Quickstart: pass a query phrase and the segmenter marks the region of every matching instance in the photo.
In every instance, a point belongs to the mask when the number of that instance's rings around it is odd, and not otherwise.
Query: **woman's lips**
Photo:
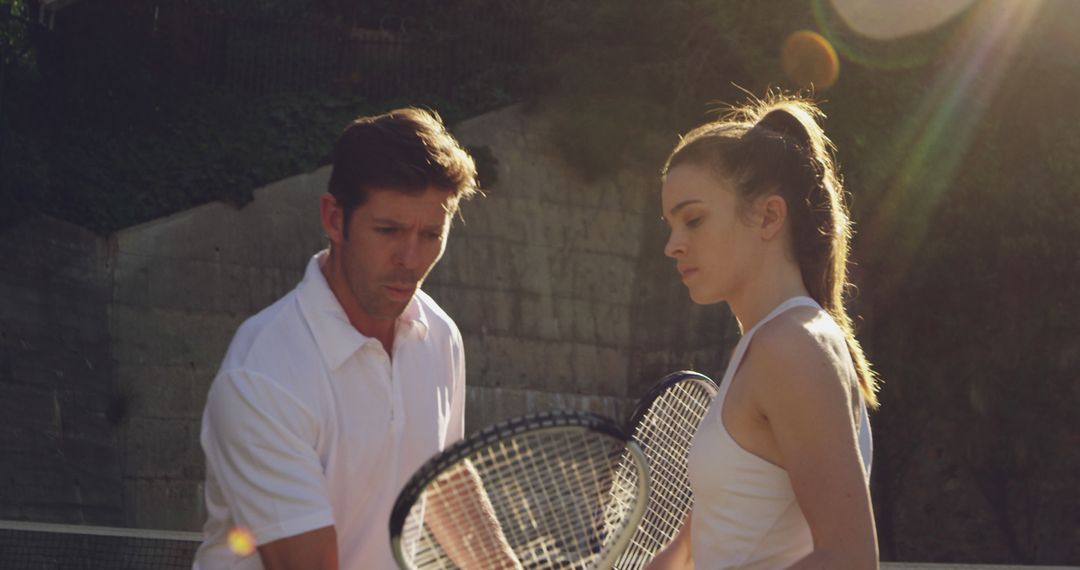
[[[685,280],[692,275],[697,273],[697,268],[687,268],[679,267],[678,270],[681,276],[682,280],[686,281]]]

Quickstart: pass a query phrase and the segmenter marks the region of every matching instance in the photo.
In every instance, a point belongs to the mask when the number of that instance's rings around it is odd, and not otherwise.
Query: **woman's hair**
[[[695,128],[685,135],[669,157],[663,171],[664,175],[679,164],[691,164],[710,167],[720,179],[731,182],[739,198],[740,208],[744,213],[755,198],[776,193],[786,200],[791,230],[793,252],[809,295],[826,310],[843,330],[858,378],[860,390],[869,407],[877,408],[877,377],[854,334],[852,321],[844,306],[845,291],[848,287],[847,270],[851,224],[843,198],[840,179],[833,158],[833,146],[816,120],[824,116],[812,102],[791,96],[771,95],[764,100],[756,100],[742,107],[733,108],[721,119]]]

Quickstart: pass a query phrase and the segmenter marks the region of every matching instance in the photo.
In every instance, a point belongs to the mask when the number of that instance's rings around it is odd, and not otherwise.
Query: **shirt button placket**
[[[397,422],[398,414],[398,408],[396,404],[397,398],[397,387],[394,379],[393,364],[381,343],[375,343],[372,346],[378,360],[380,368],[385,375],[385,381],[388,383],[390,404],[390,423],[393,427]]]
[[[391,411],[392,424],[396,434],[403,429],[405,417],[403,406],[403,396],[402,392],[403,388],[400,376],[398,372],[398,365],[401,358],[394,358],[389,364],[389,369],[391,389],[391,399],[392,413]],[[396,346],[395,342],[395,353],[397,353]]]

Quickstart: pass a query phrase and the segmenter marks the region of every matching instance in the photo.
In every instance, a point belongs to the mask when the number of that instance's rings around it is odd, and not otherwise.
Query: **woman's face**
[[[664,182],[662,192],[662,214],[671,229],[664,253],[673,259],[692,300],[699,304],[710,304],[728,300],[739,291],[748,271],[759,257],[760,237],[740,213],[738,199],[733,188],[705,166],[685,163],[670,169]]]

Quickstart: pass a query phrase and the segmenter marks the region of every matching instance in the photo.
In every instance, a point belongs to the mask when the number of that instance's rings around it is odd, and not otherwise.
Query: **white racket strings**
[[[654,399],[633,429],[633,439],[639,444],[650,465],[650,500],[645,513],[626,550],[614,566],[620,570],[636,570],[645,566],[652,557],[675,537],[692,507],[693,501],[687,473],[687,462],[691,441],[716,392],[715,384],[703,376],[695,375],[688,378],[673,382]]]
[[[647,468],[640,450],[628,451],[628,441],[581,426],[560,426],[487,436],[486,444],[464,452],[428,482],[410,508],[401,530],[400,553],[408,568],[429,569],[473,568],[489,570],[501,568],[592,569],[608,557],[608,566],[624,546],[645,507],[642,488],[647,496]]]

